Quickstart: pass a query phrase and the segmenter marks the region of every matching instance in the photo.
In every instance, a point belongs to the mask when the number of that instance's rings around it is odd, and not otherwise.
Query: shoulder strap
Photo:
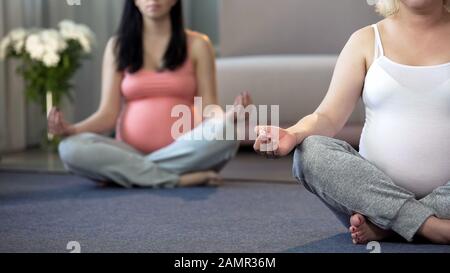
[[[372,26],[373,26],[375,34],[375,51],[374,56],[375,54],[375,59],[379,58],[380,57],[384,56],[384,51],[382,43],[381,37],[377,24],[373,24]]]

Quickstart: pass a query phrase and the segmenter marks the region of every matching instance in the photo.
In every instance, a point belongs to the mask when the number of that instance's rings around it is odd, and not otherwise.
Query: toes
[[[365,238],[365,233],[361,231],[355,233],[358,239],[359,238]]]
[[[359,244],[364,244],[368,243],[368,240],[367,236],[365,232],[357,232],[356,234],[357,240]]]
[[[365,219],[363,215],[357,213],[352,216],[351,215],[350,222],[351,226],[355,226],[353,227],[357,228],[364,224],[365,223]]]
[[[360,214],[356,214],[356,218],[358,218],[360,225],[362,225],[367,222],[364,220],[366,220],[364,216]]]
[[[351,226],[357,228],[355,227],[360,225],[359,220],[356,216],[356,214],[355,214],[351,216],[350,219],[350,224]]]
[[[358,242],[358,244],[367,244],[368,242],[368,240],[366,238],[362,237],[360,238],[359,236],[357,240]]]
[[[368,242],[367,237],[365,233],[361,231],[357,231],[359,232],[352,232],[351,235],[352,240],[353,244],[366,244]]]

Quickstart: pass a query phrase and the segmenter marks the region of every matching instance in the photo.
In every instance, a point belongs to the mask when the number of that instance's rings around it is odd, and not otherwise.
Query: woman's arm
[[[49,115],[48,120],[49,132],[56,135],[68,136],[85,132],[102,133],[106,132],[114,128],[117,119],[120,112],[120,95],[120,85],[123,77],[121,72],[117,71],[114,51],[115,43],[114,38],[111,38],[106,47],[103,60],[102,75],[102,90],[100,106],[96,112],[85,120],[73,125],[69,124],[65,121],[62,113],[57,109],[52,109]]]
[[[102,133],[114,129],[118,117],[120,113],[121,101],[120,87],[123,77],[122,72],[118,72],[116,63],[114,50],[115,44],[115,39],[111,37],[106,47],[103,60],[102,73],[102,91],[100,104],[98,109],[95,113],[85,120],[74,125],[75,131],[77,133],[87,132]]]
[[[221,107],[214,107],[218,105],[217,86],[215,56],[214,48],[208,37],[199,33],[190,32],[190,39],[192,39],[191,46],[191,55],[193,59],[195,67],[197,84],[197,96],[201,97],[203,110],[208,106],[213,107],[213,111],[218,114],[223,114]],[[203,120],[202,113],[197,113],[195,123],[197,124]],[[196,109],[197,112],[200,109]]]
[[[215,51],[211,42],[207,36],[197,33],[192,33],[192,55],[194,59],[196,70],[198,89],[198,96],[202,97],[202,105],[203,109],[209,106],[209,110],[213,112],[214,118],[221,118],[225,113],[223,109],[218,104],[217,85],[215,57]],[[252,103],[251,95],[247,92],[243,92],[235,97],[234,105],[240,105],[245,107]],[[196,124],[202,121],[203,117],[200,115],[204,114],[199,112],[196,116]],[[234,117],[234,109],[229,114]]]
[[[307,137],[313,135],[320,135],[332,137],[336,135],[343,127],[352,113],[361,95],[367,68],[366,61],[371,54],[373,47],[368,45],[373,41],[373,32],[369,27],[358,31],[352,35],[339,56],[328,92],[321,104],[314,113],[305,117],[293,126],[285,130],[281,129],[279,143],[282,148],[282,151],[275,150],[273,155],[277,155],[282,156],[286,155]],[[270,132],[273,128],[258,127],[257,132],[259,136],[255,143],[255,150],[259,151],[260,143],[266,144],[271,141]]]

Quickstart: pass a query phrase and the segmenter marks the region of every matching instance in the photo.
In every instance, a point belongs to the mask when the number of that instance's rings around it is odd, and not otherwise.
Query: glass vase
[[[47,122],[43,135],[42,141],[41,144],[41,148],[46,151],[52,153],[57,153],[58,150],[58,146],[61,140],[61,138],[50,133],[49,134],[48,127],[48,122]],[[57,107],[59,106],[56,102],[55,104],[54,93],[51,91],[47,91],[46,94],[45,101],[45,105],[43,105],[44,110],[45,108],[46,120],[47,120],[51,110],[53,107]]]

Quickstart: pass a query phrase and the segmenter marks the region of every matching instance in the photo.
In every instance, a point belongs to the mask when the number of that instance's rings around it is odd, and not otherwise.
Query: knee
[[[294,154],[293,163],[293,175],[297,180],[305,183],[309,182],[307,178],[310,174],[313,174],[321,171],[325,162],[323,159],[324,151],[328,148],[330,143],[334,141],[332,138],[321,136],[308,136],[302,143],[296,147]]]
[[[59,143],[58,149],[59,155],[61,159],[66,165],[73,166],[79,166],[87,163],[89,159],[88,152],[91,150],[89,146],[89,142],[95,138],[95,134],[89,133],[84,133],[76,135],[66,138]]]

